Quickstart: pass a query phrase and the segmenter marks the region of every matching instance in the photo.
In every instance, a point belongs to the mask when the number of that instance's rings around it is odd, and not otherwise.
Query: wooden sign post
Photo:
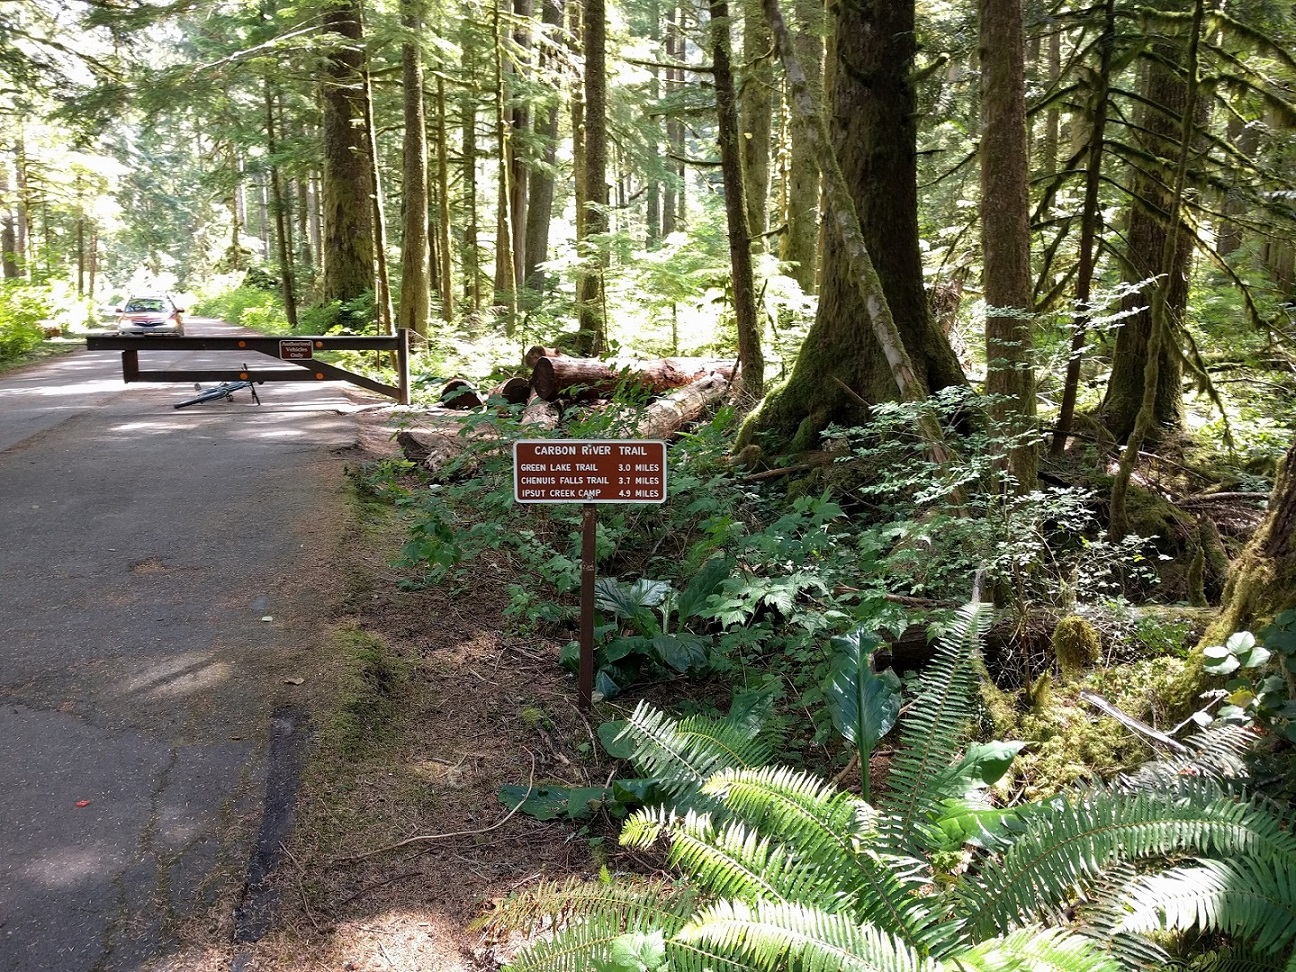
[[[664,440],[579,440],[547,439],[517,441],[514,445],[514,493],[517,503],[583,503],[582,540],[579,699],[582,709],[591,708],[594,676],[594,608],[597,505],[605,503],[664,503],[666,498],[667,459]]]

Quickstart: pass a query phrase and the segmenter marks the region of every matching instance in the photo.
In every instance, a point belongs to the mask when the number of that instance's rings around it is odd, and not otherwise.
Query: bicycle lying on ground
[[[228,403],[233,401],[233,393],[243,389],[248,389],[256,405],[261,405],[253,380],[249,378],[241,380],[226,382],[206,390],[197,395],[179,403],[175,403],[173,407],[177,409],[212,401],[224,400]],[[246,362],[243,366],[244,374],[248,372]]]

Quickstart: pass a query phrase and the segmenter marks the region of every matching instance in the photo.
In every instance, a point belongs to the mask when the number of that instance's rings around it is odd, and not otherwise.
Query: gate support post
[[[410,344],[410,330],[406,328],[398,328],[397,333],[398,337],[397,356],[399,404],[404,405],[410,405],[410,381],[409,366]]]

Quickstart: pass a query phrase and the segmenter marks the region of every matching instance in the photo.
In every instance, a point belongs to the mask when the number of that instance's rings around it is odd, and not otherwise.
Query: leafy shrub
[[[189,310],[192,314],[219,318],[231,324],[249,327],[263,332],[274,333],[288,331],[288,325],[279,296],[256,286],[242,284],[218,293],[200,297]]]
[[[6,282],[0,288],[0,360],[12,360],[20,357],[40,345],[45,336],[40,322],[49,317],[52,311],[48,289],[22,283]]]

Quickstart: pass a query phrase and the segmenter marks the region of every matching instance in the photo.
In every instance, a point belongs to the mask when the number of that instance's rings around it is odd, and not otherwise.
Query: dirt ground
[[[611,768],[598,746],[593,724],[575,706],[575,681],[555,661],[563,640],[522,640],[502,636],[508,574],[505,564],[477,563],[467,588],[406,590],[392,561],[404,537],[398,524],[378,511],[360,509],[337,552],[335,640],[315,681],[316,741],[300,794],[296,829],[276,879],[278,896],[276,928],[258,943],[235,947],[232,968],[276,972],[304,970],[475,970],[499,968],[503,946],[467,929],[494,899],[544,877],[597,870],[618,829],[609,821],[595,821],[586,828],[513,814],[496,797],[501,786],[531,782],[602,786]],[[373,417],[354,462],[394,452],[384,420]]]

